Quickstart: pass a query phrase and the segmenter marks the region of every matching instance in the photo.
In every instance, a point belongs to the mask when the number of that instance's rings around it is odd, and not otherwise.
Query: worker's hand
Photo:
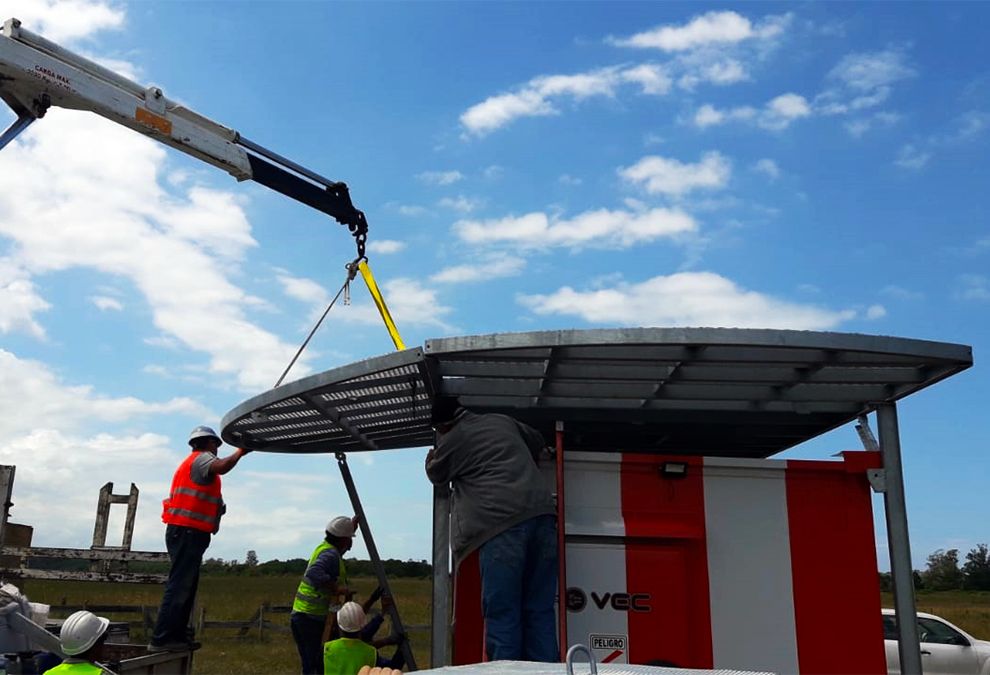
[[[359,670],[357,675],[402,675],[402,671],[386,667],[373,667],[365,665]]]
[[[253,450],[248,448],[238,448],[238,451],[241,456],[243,456],[252,452],[253,452]]]
[[[381,606],[383,614],[395,606],[394,601],[391,596],[383,594],[381,598]]]
[[[356,533],[360,524],[360,516],[358,515],[354,515],[351,520],[352,526],[355,533]]]

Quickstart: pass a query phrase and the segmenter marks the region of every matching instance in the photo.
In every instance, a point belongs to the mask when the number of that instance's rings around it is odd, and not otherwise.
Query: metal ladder
[[[395,599],[391,591],[386,574],[361,503],[355,484],[346,459],[346,453],[336,451],[335,456],[355,514],[359,520],[361,533],[376,574],[380,590],[394,600],[388,609],[393,633],[398,635],[400,640],[399,645],[409,670],[414,671],[418,669],[414,658],[409,639],[401,619]]]

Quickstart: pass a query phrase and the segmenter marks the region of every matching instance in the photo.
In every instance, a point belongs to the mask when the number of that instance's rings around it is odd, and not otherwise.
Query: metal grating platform
[[[569,448],[576,450],[611,450],[736,457],[767,457],[851,421],[881,402],[893,402],[973,365],[971,348],[965,345],[866,335],[798,331],[700,328],[645,328],[512,333],[427,340],[425,346],[361,361],[298,380],[250,399],[224,416],[222,436],[229,444],[274,452],[310,453],[429,446],[434,440],[428,417],[434,392],[455,395],[472,410],[508,413],[539,428],[550,439],[555,420],[564,420]]]

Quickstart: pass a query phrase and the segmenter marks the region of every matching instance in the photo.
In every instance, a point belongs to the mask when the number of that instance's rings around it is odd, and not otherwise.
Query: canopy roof
[[[890,337],[803,331],[705,328],[638,328],[512,333],[433,339],[420,347],[360,361],[298,380],[251,398],[229,412],[222,421],[222,439],[233,445],[274,452],[305,453],[386,449],[433,445],[434,435],[429,423],[432,397],[437,394],[458,395],[463,405],[477,412],[504,412],[537,427],[551,440],[555,421],[563,421],[568,449],[765,458],[869,413],[878,403],[893,402],[973,365],[970,346]]]

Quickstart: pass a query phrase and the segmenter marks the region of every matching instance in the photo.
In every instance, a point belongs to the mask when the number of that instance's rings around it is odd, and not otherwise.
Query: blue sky
[[[133,78],[323,175],[345,182],[370,223],[369,258],[407,345],[441,336],[543,329],[628,326],[742,326],[885,334],[973,345],[976,367],[905,401],[899,409],[915,566],[936,548],[968,549],[990,539],[986,498],[987,381],[981,359],[988,341],[990,72],[984,35],[990,8],[978,3],[853,4],[152,2],[5,0],[0,14]],[[13,520],[33,524],[38,545],[87,546],[98,489],[110,479],[122,493],[132,481],[143,490],[135,546],[162,548],[158,507],[191,426],[218,422],[236,404],[270,387],[338,286],[355,249],[346,231],[331,220],[260,186],[244,183],[92,115],[54,109],[0,154],[0,381],[0,462],[17,464]],[[228,515],[209,555],[242,559],[251,548],[263,559],[306,556],[329,517],[348,510],[346,496],[331,458],[253,454],[227,480]],[[383,556],[428,558],[431,490],[422,472],[423,449],[353,456],[354,470]],[[290,379],[390,351],[392,345],[363,288],[355,286],[352,305],[334,309]],[[819,458],[860,445],[851,425],[783,455]]]

